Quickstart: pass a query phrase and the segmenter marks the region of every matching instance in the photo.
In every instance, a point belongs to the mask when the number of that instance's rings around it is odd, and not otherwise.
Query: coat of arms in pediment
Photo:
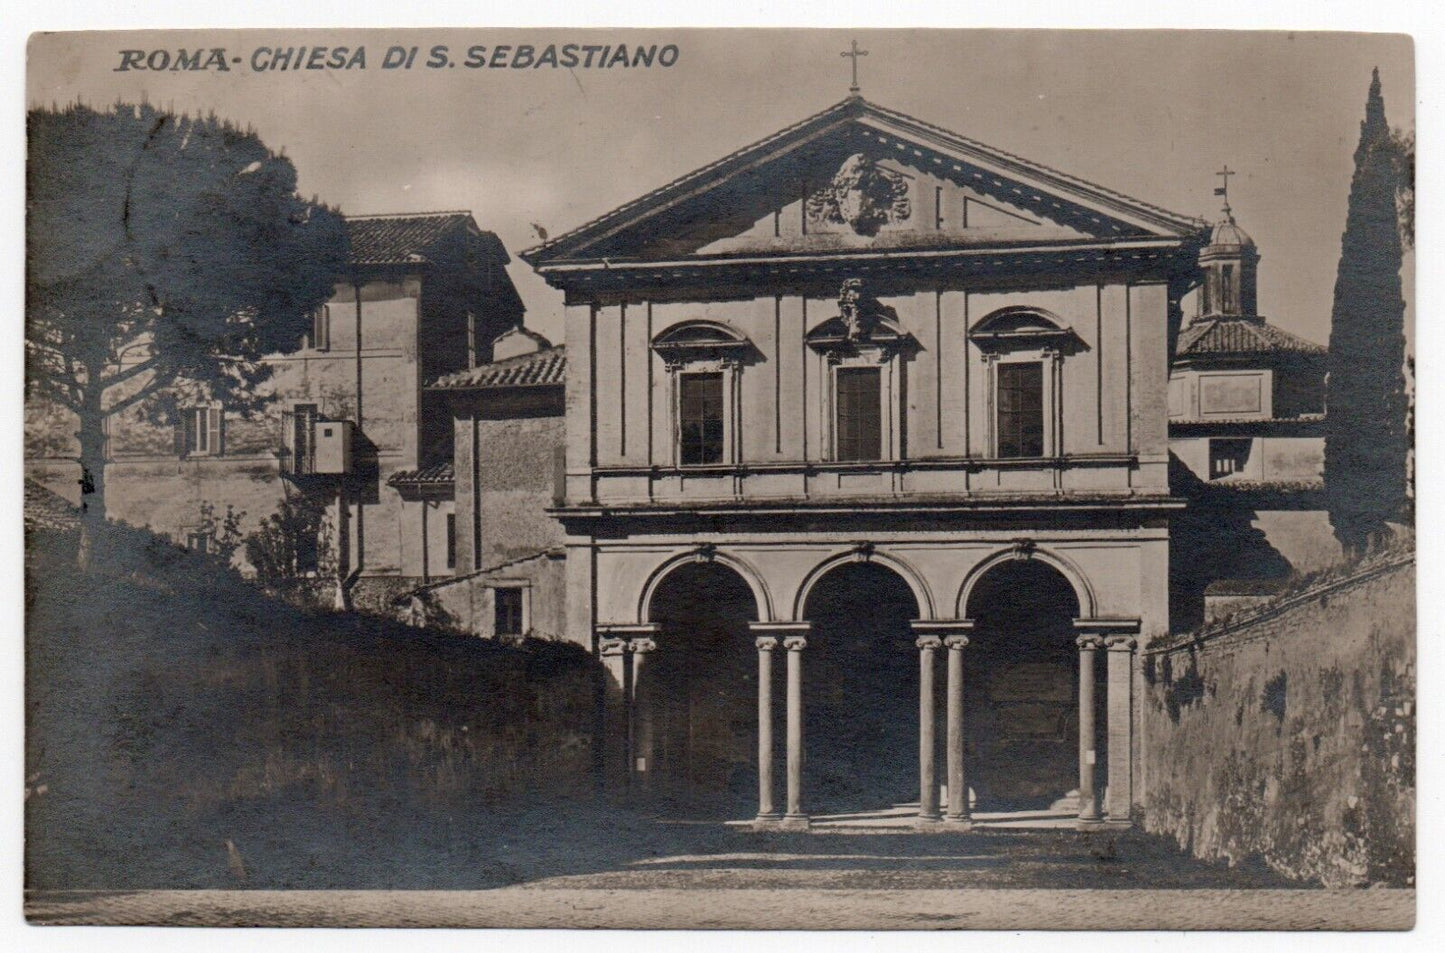
[[[883,225],[909,219],[911,212],[907,182],[902,174],[880,166],[863,153],[848,156],[829,184],[809,196],[807,203],[807,216],[814,222],[847,225],[858,235],[875,236]]]

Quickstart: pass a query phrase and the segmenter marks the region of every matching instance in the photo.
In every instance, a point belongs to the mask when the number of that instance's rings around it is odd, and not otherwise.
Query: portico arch
[[[1072,588],[1078,603],[1080,618],[1091,619],[1096,616],[1096,598],[1087,577],[1077,565],[1062,555],[1039,547],[1030,540],[1022,540],[1007,548],[997,552],[975,565],[961,585],[955,605],[955,618],[969,618],[969,602],[978,583],[992,570],[1003,564],[1017,560],[1036,560],[1049,566],[1062,575]]]
[[[679,559],[659,578],[646,608],[647,637],[632,639],[632,712],[630,736],[630,769],[643,792],[666,801],[672,814],[714,818],[733,816],[756,788],[757,766],[752,750],[757,711],[746,688],[752,675],[754,640],[750,630],[758,623],[758,612],[745,577],[725,559]]]
[[[852,563],[873,563],[886,567],[899,575],[912,592],[918,607],[919,619],[931,620],[936,618],[933,597],[921,574],[905,560],[895,555],[878,550],[868,543],[861,543],[844,552],[839,553],[821,562],[810,571],[799,588],[793,607],[793,619],[804,619],[808,599],[817,583],[831,571],[840,566]]]
[[[736,573],[752,592],[756,619],[763,622],[770,622],[776,620],[771,593],[762,575],[747,561],[733,554],[719,550],[709,545],[703,545],[692,550],[675,555],[661,563],[650,575],[644,585],[639,599],[636,620],[639,624],[649,621],[652,617],[654,600],[659,589],[669,575],[680,567],[700,563],[714,563],[725,567]]]

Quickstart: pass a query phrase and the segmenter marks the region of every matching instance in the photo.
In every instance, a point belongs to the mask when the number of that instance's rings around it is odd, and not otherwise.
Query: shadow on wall
[[[1171,452],[1169,460],[1170,493],[1188,500],[1185,509],[1170,520],[1170,591],[1171,632],[1191,631],[1204,623],[1204,590],[1216,580],[1282,580],[1292,573],[1292,565],[1269,542],[1264,532],[1252,525],[1258,516],[1253,510],[1241,507],[1237,499],[1220,497]]]

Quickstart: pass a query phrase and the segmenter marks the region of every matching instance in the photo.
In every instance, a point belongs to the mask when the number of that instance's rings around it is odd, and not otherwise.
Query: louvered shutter
[[[196,430],[197,416],[195,408],[186,408],[182,413],[184,437],[182,455],[188,455],[196,451],[197,445],[197,434]]]

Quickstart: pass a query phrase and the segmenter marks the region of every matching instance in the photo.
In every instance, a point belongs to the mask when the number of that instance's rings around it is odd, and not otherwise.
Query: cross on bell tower
[[[852,82],[849,89],[850,95],[860,95],[860,88],[858,78],[858,58],[869,54],[868,50],[860,50],[856,40],[852,40],[850,44],[850,50],[842,52],[840,56],[851,59],[852,77]]]
[[[1230,176],[1237,174],[1237,172],[1229,169],[1226,163],[1221,170],[1214,173],[1221,178],[1222,185],[1215,188],[1214,194],[1223,198],[1224,201],[1222,210],[1230,222],[1233,222],[1232,210],[1228,200],[1228,180]]]
[[[1203,277],[1200,299],[1200,318],[1224,318],[1257,321],[1263,320],[1257,315],[1257,268],[1260,255],[1253,240],[1236,222],[1228,198],[1228,179],[1237,173],[1226,165],[1214,174],[1220,177],[1222,184],[1214,188],[1214,194],[1222,198],[1224,218],[1211,227],[1208,242],[1200,249],[1199,262]]]

